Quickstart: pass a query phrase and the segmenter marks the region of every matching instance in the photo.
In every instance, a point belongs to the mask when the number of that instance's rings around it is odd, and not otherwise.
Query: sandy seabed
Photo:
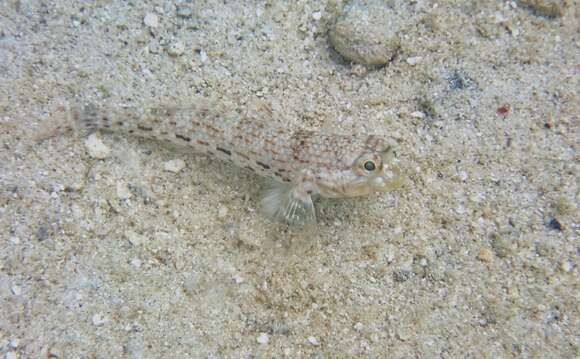
[[[385,67],[369,68],[347,62],[330,47],[327,34],[341,2],[328,1],[4,1],[0,2],[0,352],[4,358],[332,358],[355,357],[392,358],[576,358],[580,355],[578,283],[579,246],[578,171],[580,45],[577,4],[562,2],[560,14],[547,14],[532,5],[542,1],[415,1],[396,56]],[[407,179],[403,188],[389,194],[360,199],[319,201],[318,227],[314,232],[284,231],[261,218],[257,211],[261,180],[208,157],[174,152],[153,142],[102,133],[102,160],[89,156],[85,139],[63,134],[38,144],[32,140],[41,128],[63,114],[60,109],[74,103],[104,102],[122,105],[185,104],[195,96],[217,97],[258,117],[268,107],[273,115],[266,119],[298,127],[344,133],[356,131],[385,135],[398,143],[399,161]],[[185,160],[185,168],[175,167],[175,160]]]

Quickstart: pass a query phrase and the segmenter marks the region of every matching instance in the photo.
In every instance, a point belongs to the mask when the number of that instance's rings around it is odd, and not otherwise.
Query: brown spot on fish
[[[200,139],[196,140],[197,143],[204,146],[208,146],[209,144],[209,143],[202,140],[198,140]]]
[[[137,125],[137,128],[140,130],[149,132],[153,130],[153,128],[141,125]]]
[[[223,152],[224,153],[229,156],[231,156],[231,151],[223,148],[221,147],[216,147],[216,150],[219,151]]]
[[[207,124],[204,126],[209,130],[215,133],[220,133],[220,131],[216,128],[214,126]]]
[[[251,158],[246,155],[240,152],[234,151],[234,153],[238,156],[243,158],[248,161],[251,160],[249,159]]]
[[[262,167],[267,170],[268,169],[272,168],[270,166],[259,161],[256,161],[256,164]]]
[[[191,140],[192,139],[186,136],[184,136],[180,134],[175,134],[175,137],[183,140],[187,142],[190,142]]]

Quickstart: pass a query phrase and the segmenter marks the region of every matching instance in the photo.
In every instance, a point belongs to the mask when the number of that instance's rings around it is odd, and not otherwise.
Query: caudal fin
[[[35,143],[39,143],[51,138],[72,132],[76,129],[72,118],[70,109],[66,106],[59,106],[48,121],[41,124],[40,129],[34,134],[32,138]]]

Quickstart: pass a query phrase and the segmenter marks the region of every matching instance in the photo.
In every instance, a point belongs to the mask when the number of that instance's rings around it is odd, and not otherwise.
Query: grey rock
[[[334,48],[348,60],[366,65],[375,66],[385,65],[391,60],[400,46],[399,32],[410,18],[400,10],[396,11],[395,9],[403,9],[403,6],[389,6],[388,2],[377,0],[352,0],[344,7],[329,31],[330,40]]]

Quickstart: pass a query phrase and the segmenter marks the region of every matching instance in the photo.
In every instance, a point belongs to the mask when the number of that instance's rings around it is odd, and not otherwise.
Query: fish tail
[[[52,115],[50,121],[41,124],[40,128],[32,137],[34,143],[40,143],[46,140],[57,136],[66,134],[71,132],[75,132],[75,128],[74,117],[68,107],[64,105],[58,107],[56,111]]]

